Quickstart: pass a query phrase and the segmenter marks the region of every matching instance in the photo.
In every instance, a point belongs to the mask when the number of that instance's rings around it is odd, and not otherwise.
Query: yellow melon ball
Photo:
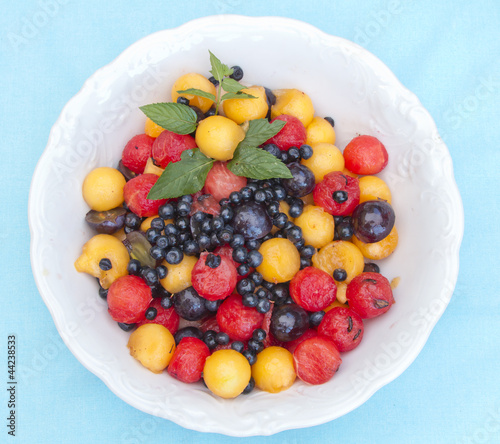
[[[333,216],[325,211],[322,207],[313,205],[306,205],[303,210],[302,214],[295,219],[294,223],[302,229],[302,233],[306,244],[311,245],[316,248],[320,248],[333,241],[335,232],[335,226]]]
[[[352,237],[352,241],[360,250],[364,257],[373,260],[380,260],[385,258],[392,254],[397,246],[398,242],[398,233],[396,227],[394,226],[390,233],[385,238],[380,241],[372,243],[365,243],[360,240],[355,236]]]
[[[106,289],[117,279],[128,274],[127,267],[130,257],[127,249],[121,241],[116,236],[105,234],[99,234],[94,236],[82,246],[82,253],[74,264],[77,271],[87,273],[94,277],[98,278],[102,287]],[[99,264],[102,259],[110,259],[112,267],[108,270],[104,270],[100,268]]]
[[[232,120],[238,124],[241,124],[246,121],[265,118],[268,111],[268,105],[264,87],[260,86],[254,86],[243,89],[241,92],[254,96],[254,99],[244,98],[246,99],[230,99],[222,101],[222,106],[225,116]]]
[[[262,263],[257,267],[257,271],[262,274],[264,280],[276,283],[282,283],[291,280],[295,274],[300,270],[300,256],[298,251],[291,241],[285,238],[272,238],[262,243],[259,249],[259,251],[263,257]]]
[[[291,115],[299,119],[306,128],[312,122],[314,115],[314,108],[311,100],[309,96],[303,92],[296,89],[279,89],[272,91],[276,97],[276,102],[271,108],[271,117],[274,118],[283,114]]]
[[[390,203],[392,198],[390,190],[386,183],[380,178],[376,176],[364,176],[359,179],[360,195],[360,203],[371,200],[375,200],[380,199],[384,200]]]
[[[154,122],[149,118],[147,118],[145,124],[145,134],[146,134],[151,137],[156,138],[164,131],[164,128],[160,126]]]
[[[255,385],[260,389],[272,393],[277,393],[286,390],[292,386],[296,378],[296,374],[293,361],[293,356],[289,351],[282,347],[276,346],[272,346],[266,348],[257,355],[257,360],[252,366],[252,375],[255,381]]]
[[[198,259],[194,256],[185,255],[179,264],[170,264],[164,260],[162,265],[166,267],[168,271],[166,277],[160,280],[161,285],[170,293],[177,293],[191,286],[192,285],[191,278],[192,271]]]
[[[206,359],[203,371],[203,379],[210,391],[219,396],[226,399],[234,398],[241,394],[250,381],[251,375],[251,368],[247,359],[240,353],[231,349],[217,350]]]
[[[237,146],[245,137],[245,132],[237,123],[223,116],[216,115],[208,117],[202,120],[198,125],[195,136],[196,143],[202,153],[211,158],[222,161],[226,161],[231,159]]]
[[[312,258],[313,267],[314,266],[326,272],[333,276],[334,269],[341,268],[347,272],[347,277],[344,282],[347,284],[356,276],[362,272],[364,268],[364,260],[363,255],[358,247],[351,242],[347,241],[334,241],[321,248]]]
[[[311,145],[311,146],[318,143],[327,143],[334,144],[336,140],[336,135],[335,131],[333,127],[328,121],[321,117],[315,116],[309,125],[307,126],[306,131],[307,135],[306,144]]]
[[[301,163],[309,168],[313,173],[315,177],[315,182],[318,183],[322,181],[325,175],[333,171],[343,171],[345,162],[341,151],[334,145],[330,143],[319,143],[315,145],[312,145],[313,155],[308,159],[301,160]]]
[[[84,179],[82,190],[83,198],[90,208],[96,211],[108,211],[121,205],[124,200],[123,193],[123,189],[126,183],[124,176],[117,169],[109,167],[100,167],[91,171]]]
[[[216,88],[207,78],[197,73],[189,73],[183,75],[176,80],[172,88],[171,94],[173,102],[176,102],[179,96],[185,97],[189,100],[189,104],[198,108],[204,113],[208,111],[214,103],[212,100],[199,96],[183,93],[178,93],[178,91],[188,90],[192,88],[201,90],[205,92],[210,93],[216,96]]]
[[[169,330],[162,325],[153,323],[143,324],[131,333],[127,346],[129,349],[131,356],[138,360],[144,366],[154,373],[161,373],[169,364],[175,350],[175,339]]]

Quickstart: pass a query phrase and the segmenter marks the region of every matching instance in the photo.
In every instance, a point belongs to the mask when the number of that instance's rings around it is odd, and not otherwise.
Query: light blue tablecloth
[[[235,438],[189,431],[165,420],[156,420],[121,401],[96,377],[84,368],[63,344],[34,283],[30,268],[27,205],[31,176],[46,143],[50,129],[67,101],[77,92],[88,77],[138,39],[156,31],[180,25],[190,19],[222,13],[287,16],[308,22],[325,31],[354,41],[376,54],[421,101],[433,116],[453,156],[456,179],[465,205],[465,234],[461,250],[461,270],[454,296],[418,358],[400,377],[379,391],[360,408],[330,423],[306,429],[283,432],[268,438],[247,438],[243,442],[300,443],[370,443],[375,442],[414,443],[467,443],[500,442],[500,343],[498,255],[500,213],[498,209],[500,92],[500,3],[496,1],[409,1],[395,0],[334,2],[323,0],[271,2],[267,1],[215,0],[209,3],[201,0],[124,2],[120,1],[30,0],[4,3],[0,20],[1,150],[0,200],[1,222],[1,263],[0,382],[7,379],[7,335],[17,335],[18,363],[31,371],[17,388],[17,438],[8,437],[8,391],[0,388],[0,442],[37,443],[222,443],[233,442]]]

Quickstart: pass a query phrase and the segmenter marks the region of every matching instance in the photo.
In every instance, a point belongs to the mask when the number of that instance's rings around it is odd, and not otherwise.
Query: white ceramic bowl
[[[438,134],[433,120],[414,95],[403,86],[383,63],[363,48],[343,39],[328,35],[309,25],[295,20],[271,17],[214,16],[193,21],[175,29],[158,32],[135,43],[110,64],[96,72],[66,106],[52,129],[47,147],[38,164],[32,182],[29,206],[29,218],[32,235],[31,260],[36,283],[63,340],[83,365],[103,380],[114,393],[131,405],[150,414],[169,419],[187,428],[236,436],[267,435],[288,429],[311,426],[330,421],[358,407],[379,389],[402,373],[417,356],[451,298],[458,272],[458,254],[463,231],[463,211],[460,197],[454,180],[450,155]],[[245,73],[244,81],[273,88],[299,88],[312,98],[318,116],[334,116],[338,147],[342,148],[357,134],[373,134],[384,143],[390,155],[389,165],[381,175],[393,191],[393,202],[400,239],[396,252],[380,264],[384,275],[391,279],[402,278],[395,292],[396,304],[382,317],[367,322],[364,339],[358,348],[344,355],[341,369],[329,383],[317,387],[296,382],[291,389],[279,394],[269,394],[257,390],[233,400],[222,400],[212,395],[200,384],[186,385],[165,374],[156,375],[143,368],[129,355],[126,345],[128,334],[120,330],[108,315],[105,304],[98,298],[95,279],[75,271],[73,263],[92,234],[84,221],[87,208],[81,196],[82,181],[90,170],[99,166],[116,166],[125,143],[134,135],[142,132],[145,119],[138,107],[152,102],[169,101],[171,84],[181,74],[194,71],[209,75],[209,49],[226,63],[242,65]]]

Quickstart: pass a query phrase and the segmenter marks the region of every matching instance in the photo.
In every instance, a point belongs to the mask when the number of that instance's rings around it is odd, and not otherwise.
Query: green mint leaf
[[[273,178],[291,178],[293,177],[288,167],[274,156],[261,148],[249,147],[238,147],[235,151],[233,158],[227,165],[228,169],[236,175],[254,179],[263,180]]]
[[[215,160],[207,157],[197,148],[186,150],[181,154],[181,160],[173,163],[169,163],[162,174],[149,192],[147,198],[154,200],[179,197],[186,194],[192,194],[202,189],[204,185],[208,173],[212,167]]]
[[[279,132],[283,128],[286,123],[285,121],[277,120],[271,123],[266,119],[249,120],[249,127],[243,140],[239,143],[238,147],[244,148],[247,147],[257,147],[264,143]]]
[[[182,94],[187,94],[194,95],[206,98],[213,101],[214,102],[216,101],[216,97],[212,94],[198,89],[192,88],[188,88],[190,89],[177,91],[177,93]]]
[[[245,86],[241,84],[237,81],[231,78],[227,77],[222,80],[222,87],[226,92],[235,93],[245,88]]]
[[[211,68],[210,72],[214,77],[217,81],[222,82],[222,80],[225,76],[229,76],[233,73],[233,69],[222,63],[213,53],[209,51],[210,55],[210,61],[212,69]]]
[[[155,103],[140,107],[141,111],[155,123],[163,128],[175,133],[183,135],[192,133],[196,129],[197,117],[195,111],[188,106],[177,103]]]
[[[257,97],[245,93],[239,92],[236,93],[227,93],[222,96],[220,100],[221,101],[229,99],[253,99]]]

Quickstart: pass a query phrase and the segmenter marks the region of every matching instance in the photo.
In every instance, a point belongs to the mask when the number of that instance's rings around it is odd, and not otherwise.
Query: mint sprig
[[[155,184],[149,192],[147,198],[154,200],[169,198],[176,198],[188,194],[193,194],[200,190],[204,186],[207,175],[212,167],[215,160],[204,155],[197,147],[193,149],[185,150],[181,155],[181,160],[177,162],[169,163]]]
[[[273,178],[291,178],[293,177],[288,167],[274,156],[261,148],[247,147],[238,147],[235,151],[232,160],[227,165],[228,169],[236,175],[259,180],[263,180]]]
[[[155,103],[140,107],[141,111],[155,123],[163,128],[175,133],[183,135],[192,133],[196,129],[197,121],[197,116],[195,111],[188,106],[177,103]]]

